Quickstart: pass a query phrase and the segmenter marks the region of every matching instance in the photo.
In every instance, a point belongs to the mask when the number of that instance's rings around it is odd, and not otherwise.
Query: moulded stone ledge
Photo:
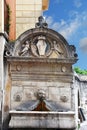
[[[9,125],[10,128],[17,128],[15,127],[20,128],[63,128],[74,129],[76,126],[75,121],[74,117],[75,119],[75,113],[71,111],[67,112],[43,112],[37,111],[39,112],[33,111],[13,111],[15,110],[9,112],[11,116],[11,119]]]

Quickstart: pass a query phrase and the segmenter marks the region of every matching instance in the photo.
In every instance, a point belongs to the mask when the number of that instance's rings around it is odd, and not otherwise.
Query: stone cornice
[[[62,63],[69,64],[67,63],[72,64],[74,64],[77,60],[78,59],[68,58],[63,58],[59,59],[58,57],[58,59],[54,58],[56,59],[52,58],[34,58],[22,57],[8,56],[10,57],[6,57],[7,61],[12,62],[42,62],[55,63]]]

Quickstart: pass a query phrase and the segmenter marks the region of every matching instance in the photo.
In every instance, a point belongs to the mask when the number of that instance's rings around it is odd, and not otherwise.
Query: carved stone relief
[[[47,37],[43,35],[41,35],[33,37],[33,40],[32,38],[28,39],[21,44],[19,44],[19,49],[15,49],[15,53],[17,56],[26,57],[36,57],[40,58],[38,57],[44,58],[48,57],[53,58],[62,58],[66,56],[64,55],[66,55],[64,50],[63,48],[58,41],[54,40],[51,38]]]
[[[13,99],[14,97],[14,101],[19,102],[22,100],[22,94],[20,93],[16,93],[15,95],[14,93]]]
[[[31,45],[31,51],[34,56],[39,57],[44,57],[49,56],[50,53],[49,53],[51,50],[51,43],[49,43],[48,39],[44,36],[40,35],[42,36],[39,36],[35,37]]]
[[[61,97],[60,95],[60,100],[63,102],[67,102],[68,101],[68,97],[66,95],[62,95]]]
[[[62,68],[62,72],[66,72],[67,70],[67,69],[64,65]]]
[[[22,67],[21,65],[17,65],[16,68],[17,71],[21,71]]]
[[[29,41],[25,41],[21,46],[21,50],[19,52],[19,56],[25,56],[29,55],[29,50],[30,46]]]
[[[37,97],[39,100],[43,100],[46,99],[46,94],[45,90],[41,89],[39,89],[37,93]]]
[[[41,15],[38,19],[38,22],[36,24],[36,28],[32,29],[26,31],[18,37],[18,39],[14,42],[14,46],[12,46],[12,48],[10,44],[6,44],[6,47],[5,54],[7,57],[12,56],[17,57],[15,56],[20,57],[24,57],[33,58],[31,57],[37,58],[35,57],[40,58],[54,58],[59,59],[57,58],[61,59],[65,58],[66,61],[66,59],[74,63],[78,60],[77,59],[78,55],[76,53],[76,49],[74,45],[69,45],[68,43],[62,35],[57,32],[56,32],[53,30],[48,28],[47,29],[48,25],[42,16]]]

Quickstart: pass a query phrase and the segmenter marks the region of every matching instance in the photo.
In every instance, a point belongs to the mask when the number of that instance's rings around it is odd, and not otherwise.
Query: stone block
[[[22,5],[16,5],[16,13],[18,11],[22,11],[23,9]]]
[[[18,24],[17,22],[16,27],[16,37],[18,37],[21,33],[25,32],[23,30],[23,25],[22,24]]]
[[[24,102],[25,101],[30,100],[36,100],[35,89],[32,87],[26,87],[28,88],[24,88],[23,97]]]
[[[16,5],[20,5],[23,4],[23,0],[16,0]]]
[[[52,86],[54,87],[49,87],[49,98],[50,100],[59,101],[59,92],[58,87],[56,87]],[[55,88],[55,89],[54,90],[54,88]]]
[[[29,4],[30,5],[35,4],[35,0],[22,0],[23,2],[23,6],[25,3],[25,5]]]
[[[25,10],[21,13],[23,13],[23,17],[35,17],[35,11],[29,11],[29,12]]]
[[[63,128],[67,129],[65,128],[70,129],[74,129],[76,127],[75,122],[74,115],[76,115],[72,112],[61,112],[63,113],[59,112],[36,112],[38,113],[34,112],[21,112],[17,111],[19,112],[14,111],[12,112],[11,110],[10,115],[11,113],[11,118],[9,126],[12,127],[18,127],[25,128],[23,127],[30,128],[58,128],[56,129],[60,128],[65,129]],[[27,117],[26,115],[27,113]]]
[[[38,5],[35,6],[35,10],[38,11],[36,10],[42,11],[42,6],[38,4]]]
[[[25,11],[19,12],[18,10],[18,15],[20,16],[21,13],[23,16],[23,17],[27,18],[26,17],[30,18],[28,17],[36,17],[38,19],[39,16],[41,16],[41,11],[34,11],[36,10],[32,11],[28,11],[30,12],[23,10]],[[38,20],[37,19],[37,21],[38,21]],[[20,13],[20,14],[19,14],[19,13]]]
[[[27,30],[35,27],[35,24],[33,23],[29,23],[31,24],[23,24],[23,30],[26,31]]]
[[[15,108],[19,106],[22,102],[15,102],[11,101],[10,108],[11,110],[15,110]]]
[[[41,4],[42,6],[42,0],[35,0],[35,4]]]
[[[35,10],[35,5],[23,5],[22,8],[22,10],[32,11]]]
[[[35,17],[38,19],[38,17],[42,15],[41,13],[43,12],[39,11],[35,11]],[[37,21],[38,21],[39,20],[37,20]]]
[[[16,14],[17,19],[19,17],[23,17],[23,15],[22,11],[17,11]]]
[[[23,99],[23,87],[17,86],[16,87],[12,87],[11,94],[11,99],[12,103],[14,101],[16,101],[16,96],[19,95],[22,101]]]
[[[35,23],[35,18],[31,18],[33,17],[29,18],[16,18],[16,23],[19,24],[24,24]],[[22,26],[23,28],[23,25]]]

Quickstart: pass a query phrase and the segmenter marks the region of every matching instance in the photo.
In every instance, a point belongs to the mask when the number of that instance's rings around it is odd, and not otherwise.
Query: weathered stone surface
[[[34,112],[26,112],[26,111],[24,112],[10,111],[11,116],[12,116],[9,126],[11,128],[16,128],[14,127],[21,128],[19,127],[24,128],[28,127],[31,128],[61,128],[74,129],[76,127],[75,124],[74,117],[75,113],[73,112],[61,112],[63,113],[59,112],[36,112],[38,113]],[[20,123],[17,123],[18,122]]]
[[[19,1],[21,0],[16,0],[16,37],[17,37],[26,30],[32,28],[36,27],[35,26],[36,21],[37,23],[37,19],[42,13],[42,3],[43,5],[42,0],[36,0],[38,1],[34,0],[30,1],[32,0],[23,0]],[[35,20],[32,20],[33,19]]]
[[[75,122],[75,117],[73,111],[75,112],[75,104],[73,104],[74,100],[73,87],[73,75],[72,64],[74,64],[77,60],[77,55],[75,51],[75,47],[71,45],[69,45],[65,39],[58,33],[52,30],[47,28],[48,25],[44,21],[42,17],[39,17],[38,21],[40,22],[36,23],[36,28],[34,29],[29,30],[24,33],[18,38],[14,44],[14,47],[12,51],[8,50],[11,52],[10,55],[5,55],[7,60],[8,68],[8,76],[10,79],[8,83],[10,83],[8,89],[8,85],[6,82],[5,95],[5,102],[6,108],[8,107],[7,111],[11,110],[10,113],[11,119],[9,123],[9,127],[18,128],[18,127],[23,128],[69,128],[71,129],[76,127]],[[6,99],[7,97],[8,101],[7,103]],[[19,123],[17,123],[18,121],[19,119]],[[57,113],[60,112],[62,113]]]

